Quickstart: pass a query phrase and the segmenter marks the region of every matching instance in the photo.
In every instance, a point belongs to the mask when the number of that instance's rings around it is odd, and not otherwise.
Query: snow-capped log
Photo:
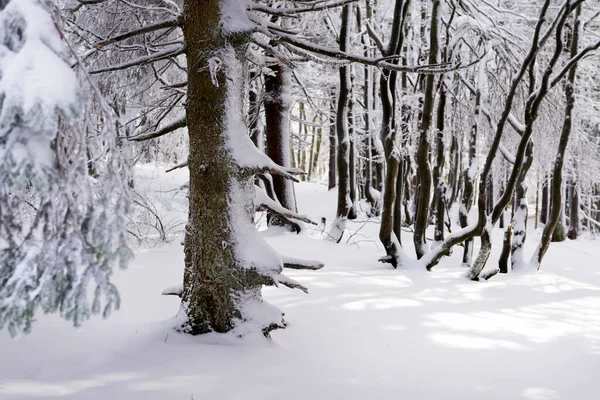
[[[314,260],[307,260],[290,257],[282,256],[283,263],[283,267],[288,269],[307,270],[318,270],[324,268],[324,263]]]

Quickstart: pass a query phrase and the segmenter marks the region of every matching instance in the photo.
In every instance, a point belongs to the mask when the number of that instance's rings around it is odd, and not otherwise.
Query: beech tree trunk
[[[350,197],[350,184],[349,145],[348,118],[348,103],[350,88],[350,66],[344,65],[339,67],[339,74],[340,86],[337,104],[336,123],[337,145],[337,152],[336,159],[338,178],[338,191],[336,219],[330,230],[329,234],[332,240],[339,242],[343,235],[350,210],[352,205]],[[342,25],[340,33],[340,51],[346,52],[349,46],[349,35],[351,19],[350,17],[352,5],[344,5],[342,12]]]
[[[431,74],[425,77],[424,98],[418,145],[416,154],[417,174],[417,189],[415,198],[416,210],[415,215],[413,240],[417,257],[420,259],[427,253],[428,249],[426,238],[426,230],[429,224],[429,207],[431,199],[432,183],[431,169],[429,160],[430,142],[429,136],[433,118],[434,103],[435,97],[435,75]],[[439,45],[439,39],[438,35],[439,27],[439,14],[440,0],[432,0],[432,6],[429,45],[429,52],[428,63],[432,65],[437,63],[438,59]]]

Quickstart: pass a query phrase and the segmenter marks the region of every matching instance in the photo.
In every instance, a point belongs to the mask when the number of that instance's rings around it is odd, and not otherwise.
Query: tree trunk
[[[348,102],[348,108],[347,112],[348,118],[349,160],[349,181],[350,209],[348,213],[348,219],[353,220],[357,218],[357,210],[356,212],[358,198],[357,191],[357,159],[356,154],[357,148],[355,127],[354,110],[354,103],[353,96],[354,94],[352,89],[353,83],[352,73],[351,72],[350,85],[350,90]]]
[[[240,229],[252,228],[254,186],[253,175],[240,165],[229,145],[235,142],[253,147],[243,124],[242,107],[242,92],[245,82],[243,72],[245,48],[251,36],[246,31],[228,35],[220,17],[222,2],[203,0],[185,0],[183,27],[189,69],[188,84],[188,99],[186,107],[190,151],[189,156],[190,185],[189,192],[189,216],[185,241],[185,266],[181,308],[181,331],[192,334],[230,331],[241,321],[249,321],[253,317],[245,313],[249,302],[261,307],[261,289],[263,285],[271,285],[280,270],[279,265],[268,271],[247,256],[237,236]],[[264,332],[283,326],[281,315],[277,313],[271,321],[256,321]],[[231,123],[241,124],[243,129],[228,129]],[[218,63],[223,67],[218,71],[213,67]]]
[[[430,129],[432,124],[435,95],[435,84],[434,86],[435,75],[431,74],[425,77],[424,99],[422,116],[421,120],[418,145],[416,155],[418,188],[415,196],[416,208],[413,240],[417,257],[420,259],[427,253],[428,249],[426,238],[426,231],[429,221],[429,209],[432,185],[431,169],[429,159],[430,144],[429,137]],[[440,0],[432,0],[432,6],[429,45],[429,52],[428,63],[432,65],[438,63],[439,31],[439,16]]]
[[[570,198],[569,202],[570,206],[569,219],[569,223],[568,238],[572,240],[577,239],[579,232],[579,207],[580,209],[579,200],[579,195],[577,187],[577,183],[575,179],[572,179],[570,186]]]
[[[511,262],[513,269],[523,268],[524,262],[524,247],[526,239],[528,215],[527,186],[525,182],[527,174],[533,163],[533,143],[530,141],[527,148],[526,159],[522,167],[520,175],[516,188],[515,213],[513,221],[513,233],[511,251]]]
[[[339,67],[339,74],[340,84],[339,95],[337,105],[336,123],[337,145],[337,153],[338,193],[336,219],[330,230],[329,234],[332,240],[339,242],[343,235],[351,207],[349,173],[349,149],[348,116],[348,101],[350,86],[350,66],[344,65]],[[342,12],[342,25],[340,33],[340,50],[343,52],[347,51],[349,46],[349,36],[351,19],[350,17],[352,5],[344,5]]]
[[[561,222],[562,206],[562,174],[565,155],[572,129],[572,113],[575,103],[574,86],[577,64],[574,64],[569,70],[567,81],[565,87],[565,98],[566,102],[564,119],[556,158],[554,162],[552,183],[551,190],[551,196],[552,202],[548,221],[543,231],[539,246],[533,256],[531,263],[536,265],[539,270],[542,261],[549,247],[550,242],[555,240],[555,238],[564,240],[564,227]],[[581,13],[581,6],[578,6],[575,12],[575,20],[570,50],[571,57],[574,57],[578,51],[578,43],[580,24],[579,18]]]
[[[542,185],[541,208],[540,217],[540,221],[543,225],[547,223],[549,204],[549,180],[547,176],[544,176],[544,179]]]
[[[319,117],[320,126],[316,130],[316,138],[313,139],[313,143],[316,141],[314,148],[314,152],[311,158],[311,164],[309,172],[309,179],[314,179],[315,175],[317,172],[318,163],[319,159],[319,155],[321,150],[322,132],[322,125],[323,121],[322,114],[320,114]]]
[[[464,184],[460,207],[459,208],[459,221],[461,228],[465,228],[469,225],[468,215],[472,207],[475,188],[475,182],[477,171],[477,137],[481,98],[480,84],[477,82],[475,97],[475,110],[469,138],[468,159],[468,164],[464,171],[462,180]],[[466,267],[470,267],[472,262],[473,250],[473,238],[468,238],[464,243],[464,248],[462,261],[462,265]]]
[[[330,107],[329,130],[329,157],[328,180],[328,190],[335,188],[337,184],[336,179],[336,155],[337,149],[336,128],[336,124],[335,115],[336,105],[333,90],[330,94]]]
[[[446,99],[445,88],[442,75],[440,83],[440,95],[438,104],[436,124],[436,162],[433,173],[433,181],[435,189],[434,198],[432,205],[435,215],[435,222],[434,241],[439,242],[444,241],[444,236],[446,208],[446,184],[443,177],[443,173],[445,161],[444,136],[445,109]]]
[[[279,63],[270,67],[274,74],[265,74],[265,91],[264,102],[266,125],[266,154],[276,163],[285,167],[291,167],[291,162],[290,158],[291,152],[289,140],[289,108],[287,92],[290,86],[289,71]],[[282,176],[273,176],[273,183],[276,196],[282,206],[296,213],[297,209],[294,192],[293,183],[289,180],[284,179]]]

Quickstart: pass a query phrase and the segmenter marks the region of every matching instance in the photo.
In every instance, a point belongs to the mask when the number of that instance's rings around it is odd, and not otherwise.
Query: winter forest
[[[0,399],[167,399],[172,400],[369,399],[598,399],[600,357],[600,0],[0,0]]]

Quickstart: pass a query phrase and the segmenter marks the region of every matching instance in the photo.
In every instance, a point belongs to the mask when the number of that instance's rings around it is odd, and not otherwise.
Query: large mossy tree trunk
[[[183,31],[186,44],[189,73],[186,113],[189,136],[189,218],[186,231],[184,280],[181,295],[180,330],[192,334],[230,331],[242,321],[252,320],[252,316],[244,313],[249,302],[261,303],[261,289],[263,285],[271,285],[280,270],[275,265],[271,274],[262,266],[257,266],[247,257],[236,235],[240,233],[239,228],[249,226],[253,213],[253,174],[244,166],[240,166],[232,149],[232,142],[240,138],[248,141],[249,148],[253,148],[244,126],[241,109],[243,88],[236,86],[243,77],[243,56],[249,35],[239,32],[227,34],[221,21],[221,6],[225,1],[185,0],[184,5]],[[258,322],[265,333],[283,324],[280,312],[269,321]]]

